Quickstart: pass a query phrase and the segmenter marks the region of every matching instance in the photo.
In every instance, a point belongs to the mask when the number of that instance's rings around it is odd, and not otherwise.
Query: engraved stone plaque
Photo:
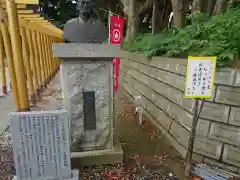
[[[84,105],[83,110],[84,108],[84,130],[96,130],[96,121],[95,104],[95,92],[91,91],[87,91],[89,92],[83,92]]]
[[[12,135],[12,141],[14,160],[16,171],[17,179],[20,180],[60,179],[66,179],[71,178],[70,152],[69,143],[69,134],[68,119],[67,113],[64,109],[60,111],[32,112],[21,112],[11,113],[9,116],[10,120],[10,124]]]

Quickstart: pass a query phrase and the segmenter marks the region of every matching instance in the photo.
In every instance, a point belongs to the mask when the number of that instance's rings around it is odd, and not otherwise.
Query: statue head
[[[78,0],[77,7],[77,8],[79,12],[80,17],[85,18],[83,19],[88,19],[93,13],[93,4],[92,0]]]

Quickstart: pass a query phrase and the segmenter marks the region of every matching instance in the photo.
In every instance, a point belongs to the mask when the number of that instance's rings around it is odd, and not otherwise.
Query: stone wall
[[[189,133],[192,127],[192,117],[194,105],[194,99],[184,99],[185,77],[187,63],[187,59],[175,59],[160,57],[154,57],[151,59],[136,54],[124,52],[124,57],[121,61],[120,78],[120,83],[132,97],[141,95],[144,101],[145,115],[157,126],[162,129],[163,133],[166,135],[173,145],[180,153],[185,158],[189,139]],[[205,102],[197,126],[197,136],[195,142],[194,155],[194,159],[209,164],[213,164],[232,171],[238,173],[240,172],[240,72],[232,69],[223,69],[216,73],[216,81],[214,94],[213,98]]]

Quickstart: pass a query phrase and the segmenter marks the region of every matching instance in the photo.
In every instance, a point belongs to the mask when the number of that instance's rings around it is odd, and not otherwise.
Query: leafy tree
[[[58,21],[62,24],[63,24],[68,20],[74,17],[76,17],[76,4],[72,2],[74,1],[68,0],[41,0],[40,5],[43,12],[43,13],[48,15],[48,17],[52,18],[57,21]]]
[[[70,0],[41,0],[40,4],[42,9],[43,13],[48,15],[48,17],[52,18],[57,21],[58,21],[62,24],[64,24],[70,19],[77,17],[78,13],[76,9],[76,1]],[[95,7],[96,13],[99,17],[103,19],[109,16],[107,12],[108,10],[115,11],[120,9],[120,1],[118,0],[97,0],[93,2]]]

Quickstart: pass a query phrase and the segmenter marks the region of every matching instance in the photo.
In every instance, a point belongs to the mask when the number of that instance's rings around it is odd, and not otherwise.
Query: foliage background
[[[217,66],[220,67],[230,66],[235,59],[239,56],[240,52],[240,0],[207,0],[209,1],[201,0],[157,0],[155,7],[157,11],[155,14],[153,11],[153,0],[95,0],[94,3],[97,15],[107,24],[108,18],[108,9],[126,18],[126,40],[124,46],[126,50],[143,54],[149,57],[154,56],[161,56],[185,58],[190,55],[199,56],[217,56]],[[66,21],[77,16],[76,5],[72,0],[41,0],[41,10],[50,17],[58,22],[58,27],[62,28]],[[169,25],[168,20],[171,12],[179,13],[176,16],[184,15],[184,18],[173,20]],[[154,22],[158,28],[154,34],[152,29],[149,25],[153,26]],[[182,9],[182,12],[176,12],[175,9]],[[159,15],[154,18],[152,17],[156,14]]]
[[[127,49],[132,52],[137,52],[145,55],[149,57],[153,56],[157,56],[178,57],[185,58],[190,55],[201,56],[217,56],[218,61],[217,62],[217,67],[223,67],[231,65],[236,55],[240,54],[240,10],[237,8],[235,8],[230,10],[225,13],[216,15],[211,17],[206,14],[198,13],[192,14],[187,18],[191,19],[192,24],[180,29],[172,28],[162,33],[156,34],[154,37],[150,34],[144,34],[140,35],[133,41],[124,45],[125,49]]]

